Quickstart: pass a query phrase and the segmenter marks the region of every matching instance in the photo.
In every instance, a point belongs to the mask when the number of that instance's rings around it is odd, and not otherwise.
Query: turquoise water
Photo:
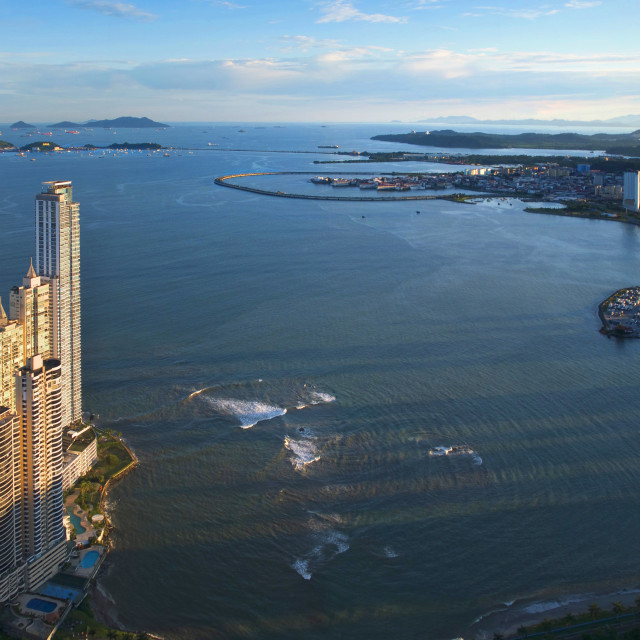
[[[467,205],[440,202],[408,203],[287,202],[214,186],[214,176],[243,171],[316,170],[315,155],[203,151],[163,157],[130,154],[106,158],[72,154],[29,161],[0,155],[0,170],[8,186],[0,202],[0,291],[7,292],[27,271],[32,250],[33,197],[43,179],[72,178],[82,217],[84,407],[100,415],[100,425],[120,431],[140,456],[141,465],[109,494],[116,528],[110,571],[104,580],[125,623],[171,638],[425,638],[434,640],[480,636],[476,618],[496,608],[592,590],[611,591],[640,582],[636,550],[640,527],[638,503],[640,395],[639,342],[609,340],[598,333],[597,304],[615,289],[639,283],[640,235],[637,228],[616,223],[527,214],[520,202]],[[300,126],[285,130],[291,147],[367,139],[361,129],[334,141],[325,129]],[[252,131],[260,148],[277,148],[281,140]],[[184,136],[207,141],[211,136],[191,128]]]
[[[86,528],[81,525],[81,519],[74,513],[72,508],[67,508],[67,512],[70,518],[72,524],[77,534],[81,534],[86,532]]]
[[[83,557],[79,563],[79,567],[84,569],[93,567],[97,561],[100,555],[98,551],[88,551]]]

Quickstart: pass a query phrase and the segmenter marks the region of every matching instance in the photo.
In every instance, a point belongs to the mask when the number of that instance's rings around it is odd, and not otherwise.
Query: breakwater
[[[459,194],[437,195],[416,195],[394,196],[359,196],[355,197],[341,196],[333,196],[306,194],[299,194],[280,191],[267,190],[244,186],[232,183],[227,181],[236,178],[261,176],[294,175],[317,175],[313,172],[303,172],[289,171],[287,172],[259,172],[232,174],[218,177],[213,180],[215,184],[226,187],[263,195],[287,198],[314,200],[341,201],[392,201],[415,200],[459,200]],[[336,173],[333,175],[344,175],[344,173]]]

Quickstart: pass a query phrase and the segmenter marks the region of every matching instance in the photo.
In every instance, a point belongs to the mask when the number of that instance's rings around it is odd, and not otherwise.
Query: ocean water
[[[114,488],[109,498],[116,530],[104,585],[117,603],[120,618],[129,628],[151,630],[169,639],[250,638],[417,638],[435,640],[482,637],[480,616],[509,604],[544,602],[561,594],[614,590],[638,584],[640,409],[640,342],[610,340],[598,333],[597,304],[618,287],[639,284],[640,232],[635,226],[524,213],[521,202],[494,200],[468,205],[434,201],[415,203],[292,201],[241,192],[213,185],[215,176],[248,171],[322,171],[318,154],[272,153],[268,150],[313,150],[319,144],[350,146],[381,129],[302,126],[257,129],[246,125],[226,128],[228,150],[172,151],[169,157],[134,152],[107,156],[73,153],[29,159],[0,154],[0,294],[4,298],[26,272],[33,249],[33,198],[43,180],[71,179],[81,207],[84,407],[99,415],[100,424],[121,431],[140,457],[140,467]],[[206,147],[216,126],[168,129],[181,146]],[[93,132],[94,138],[154,140],[169,132]]]

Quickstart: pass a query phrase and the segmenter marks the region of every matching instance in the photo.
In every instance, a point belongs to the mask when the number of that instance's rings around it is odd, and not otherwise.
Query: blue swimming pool
[[[100,554],[96,551],[92,550],[86,553],[79,563],[79,567],[84,569],[93,567],[98,559]]]
[[[54,603],[37,598],[33,598],[28,601],[27,606],[28,608],[45,613],[50,613],[54,611],[58,606]]]
[[[67,512],[69,515],[72,524],[77,534],[85,533],[86,529],[82,527],[80,518],[74,514],[72,508],[67,507]]]

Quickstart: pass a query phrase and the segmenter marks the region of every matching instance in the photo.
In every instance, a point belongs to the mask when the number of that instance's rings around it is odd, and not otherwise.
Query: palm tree
[[[594,603],[589,605],[588,610],[591,617],[595,619],[599,615],[600,609],[599,605],[596,603]]]
[[[617,601],[617,602],[612,603],[612,609],[615,614],[619,617],[623,612],[624,614],[624,608],[621,602]]]

